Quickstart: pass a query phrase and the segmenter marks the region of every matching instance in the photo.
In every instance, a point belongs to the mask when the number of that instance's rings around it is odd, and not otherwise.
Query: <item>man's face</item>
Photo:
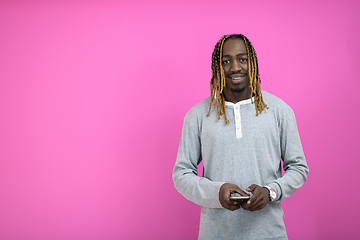
[[[238,92],[249,91],[250,81],[248,73],[248,59],[245,45],[243,40],[239,39],[229,39],[225,41],[223,48],[223,56],[222,63],[225,75],[226,85],[226,91],[231,91],[235,93]]]

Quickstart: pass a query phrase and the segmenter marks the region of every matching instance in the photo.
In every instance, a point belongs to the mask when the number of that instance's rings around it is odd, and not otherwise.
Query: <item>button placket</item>
[[[240,107],[239,105],[238,105],[234,107],[235,124],[236,132],[236,136],[237,138],[241,138],[242,136],[241,122]]]

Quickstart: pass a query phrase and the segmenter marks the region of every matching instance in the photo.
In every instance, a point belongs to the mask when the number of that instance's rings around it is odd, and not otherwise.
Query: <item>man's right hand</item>
[[[219,192],[219,199],[222,206],[227,209],[233,211],[238,209],[241,208],[240,203],[236,201],[230,200],[230,194],[235,193],[237,193],[241,195],[242,196],[248,196],[250,195],[246,193],[236,185],[228,183],[226,183],[222,185]]]

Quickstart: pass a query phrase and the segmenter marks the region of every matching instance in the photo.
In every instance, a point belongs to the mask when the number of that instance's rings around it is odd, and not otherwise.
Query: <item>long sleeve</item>
[[[282,111],[280,116],[278,125],[279,125],[280,142],[281,150],[281,158],[283,161],[283,166],[284,172],[283,176],[274,181],[269,184],[278,194],[277,202],[283,201],[285,199],[289,197],[306,182],[309,170],[306,162],[302,147],[294,113],[291,108],[287,108],[286,111]]]
[[[219,201],[219,190],[223,182],[215,182],[203,177],[197,176],[198,172],[198,165],[201,161],[202,157],[201,150],[201,144],[199,128],[193,127],[189,124],[185,116],[177,158],[173,171],[173,175],[172,175],[175,187],[185,198],[203,207],[214,208],[220,208],[222,207]]]
[[[287,239],[285,227],[283,220],[284,216],[280,202],[289,197],[299,188],[303,185],[307,178],[308,170],[302,148],[294,114],[292,110],[285,102],[273,95],[263,91],[263,97],[269,108],[264,110],[261,114],[256,115],[255,106],[250,101],[246,100],[233,104],[226,104],[226,112],[230,123],[226,124],[223,116],[218,120],[217,109],[213,107],[208,117],[210,96],[191,108],[184,119],[182,133],[177,158],[172,175],[175,187],[184,197],[202,207],[199,234],[199,239],[227,239],[236,236],[246,239]],[[271,187],[277,192],[278,200],[267,205],[264,209],[252,212],[241,209],[235,211],[230,211],[222,207],[219,201],[219,189],[225,183],[235,184],[244,190],[252,184]],[[204,167],[203,177],[198,176],[198,165],[202,160]],[[281,169],[281,160],[285,171],[283,175]]]

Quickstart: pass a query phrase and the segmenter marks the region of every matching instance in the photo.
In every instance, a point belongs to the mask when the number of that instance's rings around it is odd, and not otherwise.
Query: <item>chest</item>
[[[227,116],[230,121],[228,124],[225,124],[224,116],[223,115],[219,121],[215,116],[210,116],[203,121],[201,128],[201,138],[202,142],[214,142],[214,141],[230,145],[233,143],[240,144],[246,142],[258,142],[258,144],[265,143],[263,144],[275,143],[279,141],[280,129],[276,116],[271,110],[266,110],[262,113],[256,116],[253,105],[248,106],[245,106],[238,109],[227,108]]]

